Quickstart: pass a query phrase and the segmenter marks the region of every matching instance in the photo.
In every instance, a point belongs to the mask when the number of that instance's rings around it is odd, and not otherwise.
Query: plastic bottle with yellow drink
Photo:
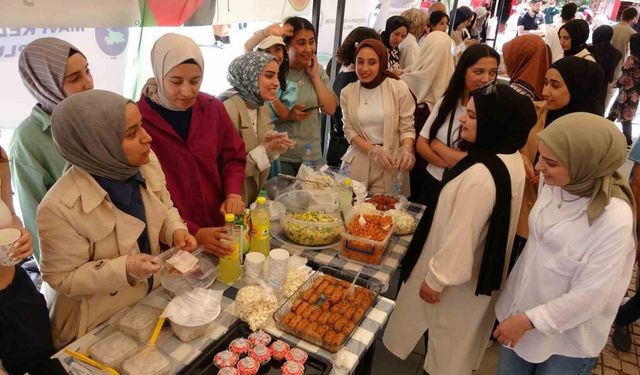
[[[233,285],[240,277],[241,273],[241,251],[240,247],[241,241],[240,237],[242,232],[241,227],[234,225],[235,215],[231,214],[225,214],[225,222],[226,234],[230,236],[233,240],[225,240],[233,249],[230,255],[220,257],[219,262],[219,272],[218,279],[223,282],[229,285]]]
[[[251,231],[250,252],[259,252],[267,256],[269,255],[270,247],[270,213],[266,198],[263,196],[259,196],[256,201],[256,206],[251,213]]]

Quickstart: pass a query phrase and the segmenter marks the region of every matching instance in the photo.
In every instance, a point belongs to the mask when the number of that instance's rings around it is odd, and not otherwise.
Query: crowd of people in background
[[[632,124],[640,99],[640,37],[632,26],[639,12],[627,7],[617,25],[595,25],[598,16],[576,4],[531,0],[517,9],[517,35],[503,46],[501,54],[487,44],[490,14],[487,7],[450,9],[436,1],[427,12],[414,8],[389,18],[381,32],[363,26],[349,32],[332,61],[339,67],[333,83],[317,57],[317,31],[306,18],[292,17],[256,32],[245,44],[245,53],[233,60],[227,71],[228,91],[206,94],[199,89],[207,71],[200,47],[188,37],[169,32],[155,41],[149,61],[153,71],[137,99],[95,89],[88,62],[81,50],[58,38],[40,38],[21,51],[18,74],[37,103],[13,136],[8,154],[0,154],[0,227],[15,227],[22,231],[11,258],[21,262],[32,256],[44,282],[39,292],[21,266],[0,266],[0,361],[9,374],[48,374],[48,356],[109,319],[120,309],[134,304],[158,286],[158,255],[167,245],[192,250],[199,245],[216,257],[232,253],[223,225],[225,213],[239,214],[255,199],[269,177],[282,173],[295,176],[303,162],[336,166],[364,185],[371,194],[400,193],[427,207],[402,263],[402,285],[382,341],[395,356],[406,358],[423,335],[428,345],[423,370],[433,375],[466,375],[478,368],[490,339],[501,344],[498,374],[590,374],[614,324],[614,343],[619,350],[630,350],[629,325],[640,313],[636,296],[617,312],[629,284],[636,252],[636,200],[640,198],[640,167],[630,183],[619,172],[632,142]],[[321,115],[331,116],[327,154],[323,154]],[[10,187],[14,183],[23,215],[22,222],[14,213]],[[640,164],[640,144],[631,150],[631,160]],[[621,121],[622,132],[611,121]]]

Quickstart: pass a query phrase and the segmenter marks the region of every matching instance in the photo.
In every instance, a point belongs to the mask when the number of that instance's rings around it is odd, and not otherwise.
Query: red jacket
[[[164,118],[150,106],[143,95],[137,104],[143,118],[144,129],[153,137],[151,147],[159,159],[167,181],[167,186],[174,204],[187,224],[190,233],[195,234],[200,227],[220,226],[224,224],[224,219],[219,210],[227,194],[241,194],[246,160],[243,141],[234,127],[222,103],[208,94],[200,93],[193,107],[187,142],[183,141]]]

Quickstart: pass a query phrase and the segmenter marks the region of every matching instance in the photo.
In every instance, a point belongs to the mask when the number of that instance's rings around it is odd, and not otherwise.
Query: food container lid
[[[131,355],[137,350],[138,346],[135,340],[118,331],[116,331],[102,340],[92,345],[89,349],[92,358],[110,367],[118,366],[123,359]]]
[[[145,348],[132,357],[125,361],[122,366],[123,373],[126,375],[156,375],[167,374],[170,370],[170,362],[164,354],[155,348]]]

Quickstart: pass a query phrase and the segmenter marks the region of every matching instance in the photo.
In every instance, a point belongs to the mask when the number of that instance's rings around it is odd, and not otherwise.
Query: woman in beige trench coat
[[[160,283],[150,275],[159,270],[159,262],[154,255],[160,254],[160,242],[192,249],[196,246],[195,238],[189,234],[178,212],[174,207],[165,185],[165,178],[158,160],[149,148],[151,137],[144,131],[140,114],[134,103],[116,94],[100,90],[94,90],[71,96],[57,106],[52,115],[52,131],[56,147],[71,166],[49,191],[38,208],[37,217],[42,254],[43,291],[50,307],[54,346],[58,350],[108,319],[123,307],[133,305]]]

